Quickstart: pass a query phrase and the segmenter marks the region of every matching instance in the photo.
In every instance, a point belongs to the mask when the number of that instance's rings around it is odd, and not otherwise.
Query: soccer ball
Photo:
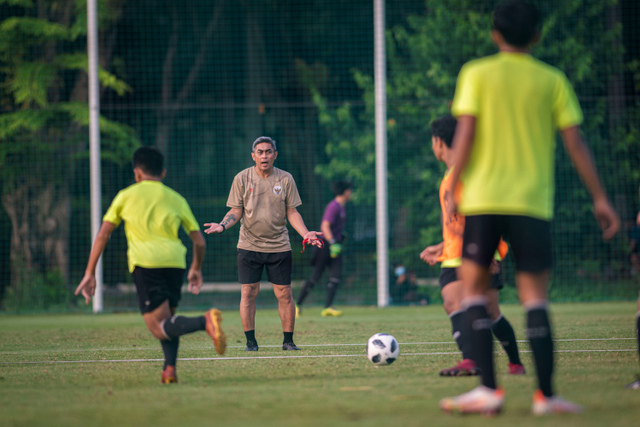
[[[384,333],[379,333],[374,335],[368,340],[366,349],[367,355],[370,361],[377,365],[389,365],[395,361],[399,354],[399,346],[395,338],[391,335]]]

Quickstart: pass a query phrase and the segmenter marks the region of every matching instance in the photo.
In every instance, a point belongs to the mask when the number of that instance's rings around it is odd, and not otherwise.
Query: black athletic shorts
[[[142,314],[148,313],[159,307],[164,301],[168,300],[171,308],[177,307],[181,297],[181,288],[183,284],[185,269],[175,268],[156,268],[150,269],[136,266],[132,274],[134,282],[136,287],[139,307]]]
[[[238,265],[238,276],[240,284],[250,284],[259,282],[265,266],[267,273],[267,277],[270,282],[277,285],[290,285],[292,274],[292,251],[276,253],[266,253],[250,251],[242,249],[238,249],[237,261]]]
[[[320,279],[324,270],[328,268],[329,274],[329,280],[333,279],[339,282],[342,278],[343,263],[342,254],[341,254],[335,258],[331,258],[330,251],[330,244],[326,241],[324,241],[324,246],[320,248],[318,247],[314,247],[314,253],[310,263],[314,266],[314,271],[310,279],[316,284]]]
[[[458,280],[457,275],[457,268],[443,267],[445,268],[441,268],[441,274],[440,272],[439,282],[441,289],[450,283]],[[504,286],[500,273],[492,275],[491,288],[499,290],[503,288]]]
[[[536,273],[551,269],[553,264],[551,229],[551,222],[526,216],[510,215],[468,215],[466,219],[463,241],[463,258],[471,260],[485,267],[489,267],[493,258],[501,236],[509,243],[516,265],[516,271]]]

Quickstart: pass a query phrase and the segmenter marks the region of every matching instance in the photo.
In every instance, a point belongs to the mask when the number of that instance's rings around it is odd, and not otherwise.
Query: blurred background
[[[187,198],[199,223],[219,222],[227,212],[226,201],[234,175],[251,164],[251,141],[264,134],[277,140],[279,152],[276,166],[293,174],[303,200],[300,211],[309,229],[318,229],[325,205],[333,198],[329,186],[334,179],[350,179],[356,190],[347,211],[344,278],[335,304],[376,304],[375,158],[373,76],[373,0],[305,0],[99,0],[99,24],[103,213],[119,190],[134,182],[130,159],[134,150],[141,145],[155,145],[166,155],[167,184]],[[0,308],[6,312],[91,310],[72,293],[83,276],[91,245],[89,183],[87,41],[86,2],[74,0],[0,0]],[[550,292],[553,301],[580,300],[635,299],[640,285],[638,254],[640,231],[635,224],[640,176],[640,9],[638,0],[537,0],[544,17],[541,43],[532,51],[536,57],[563,70],[573,84],[585,114],[583,132],[594,153],[603,180],[623,222],[623,230],[611,243],[603,243],[591,210],[590,199],[559,143],[556,169],[555,266]],[[494,0],[387,0],[386,5],[390,295],[392,304],[439,303],[438,267],[429,267],[417,257],[422,249],[441,240],[438,188],[444,168],[431,153],[429,123],[448,112],[458,71],[465,61],[496,52],[489,35]],[[236,263],[237,226],[221,235],[209,236],[204,270],[205,292],[198,296],[183,295],[182,308],[237,307],[240,298]],[[104,311],[136,310],[132,278],[127,269],[125,236],[122,227],[116,230],[104,254]],[[292,229],[294,297],[311,271],[311,251],[301,254],[301,240]],[[512,260],[505,260],[503,301],[516,302]],[[326,275],[306,301],[311,304],[324,301]],[[277,305],[271,290],[263,290],[258,301],[261,306]],[[394,272],[401,263],[407,275],[401,279]],[[192,253],[188,238],[181,232],[184,242]],[[411,286],[396,289],[405,279]]]

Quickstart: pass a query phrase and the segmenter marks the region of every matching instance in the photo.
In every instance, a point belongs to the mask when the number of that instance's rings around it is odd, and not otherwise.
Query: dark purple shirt
[[[346,212],[344,208],[334,199],[327,205],[322,218],[322,221],[330,221],[330,228],[334,238],[339,243],[342,239],[342,233],[345,221],[346,221]]]

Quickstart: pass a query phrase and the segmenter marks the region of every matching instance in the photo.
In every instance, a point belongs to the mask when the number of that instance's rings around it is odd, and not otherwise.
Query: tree
[[[68,239],[71,198],[70,187],[78,160],[88,158],[88,132],[89,114],[86,89],[88,61],[86,51],[86,2],[79,0],[56,1],[50,0],[0,0],[0,6],[9,12],[9,17],[0,22],[0,70],[2,81],[0,88],[0,104],[4,110],[0,118],[0,178],[2,182],[2,204],[12,223],[10,250],[11,264],[11,283],[14,293],[26,293],[30,284],[42,283],[50,287],[66,283],[69,278]],[[99,4],[100,36],[105,48],[100,57],[99,79],[102,87],[124,95],[129,89],[125,83],[106,70],[111,55],[108,42],[112,25],[118,19],[122,0],[101,0]],[[117,162],[125,161],[139,143],[133,129],[101,117],[100,121],[103,158]],[[62,293],[57,293],[57,299],[64,298]],[[65,286],[58,286],[64,292]]]

